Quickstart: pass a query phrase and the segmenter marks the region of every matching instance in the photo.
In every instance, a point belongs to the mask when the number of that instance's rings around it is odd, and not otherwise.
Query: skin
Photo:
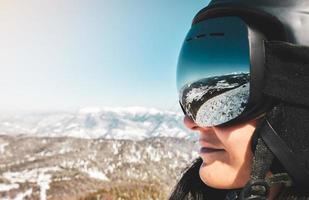
[[[214,149],[218,149],[218,151],[207,153],[200,153],[203,163],[200,168],[199,174],[202,181],[209,186],[218,189],[231,189],[242,188],[250,179],[251,165],[253,157],[253,154],[251,150],[251,139],[257,125],[257,120],[252,120],[245,123],[235,125],[226,127],[201,127],[196,124],[189,118],[185,116],[184,121],[185,126],[191,130],[199,132],[199,138],[200,146],[207,147]],[[279,191],[277,187],[270,190],[270,195],[268,199],[273,199]]]

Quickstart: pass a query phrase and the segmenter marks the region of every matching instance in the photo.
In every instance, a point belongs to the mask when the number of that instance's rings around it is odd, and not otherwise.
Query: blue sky
[[[42,0],[14,1],[6,0],[1,2],[0,11],[0,44],[0,88],[2,92],[0,110],[50,110],[73,109],[88,106],[143,106],[167,109],[178,106],[177,102],[176,79],[175,75],[178,56],[182,42],[190,26],[192,19],[196,12],[208,4],[208,1],[202,0],[191,1],[183,0],[130,0],[89,0],[85,1],[77,0]]]

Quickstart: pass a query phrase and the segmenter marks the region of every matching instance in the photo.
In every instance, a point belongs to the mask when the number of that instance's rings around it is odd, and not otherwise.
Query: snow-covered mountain
[[[157,137],[137,141],[129,140],[67,138],[60,137],[55,138],[49,137],[0,136],[0,199],[24,199],[57,200],[61,199],[66,200],[110,199],[139,200],[161,200],[166,199],[175,183],[179,179],[182,172],[192,161],[198,157],[197,144],[191,141],[179,138]]]
[[[196,138],[197,134],[194,134],[184,127],[182,118],[184,114],[171,111],[164,111],[152,108],[136,107],[114,108],[109,108],[105,107],[101,108],[95,108],[87,107],[74,112],[57,112],[10,114],[0,114],[0,135],[23,135],[45,137],[72,137],[92,139],[98,138],[111,139],[121,139],[140,140],[153,137],[173,137],[189,139]]]
[[[183,114],[171,111],[164,111],[156,109],[137,107],[127,108],[84,108],[74,112],[57,112],[12,114],[0,114],[0,199],[38,199],[43,200],[74,199],[78,200],[95,199],[119,199],[124,196],[131,200],[157,200],[166,199],[185,168],[198,157],[198,134],[190,131],[183,126]]]

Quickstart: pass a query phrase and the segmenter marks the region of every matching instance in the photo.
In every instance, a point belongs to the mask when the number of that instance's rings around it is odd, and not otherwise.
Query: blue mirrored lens
[[[250,58],[248,36],[248,27],[240,18],[234,17],[224,17],[220,18],[208,19],[193,26],[187,35],[182,48],[179,59],[177,69],[177,86],[179,93],[179,98],[184,110],[188,116],[201,126],[213,126],[225,123],[239,116],[244,110],[247,104],[249,98],[250,80]]]

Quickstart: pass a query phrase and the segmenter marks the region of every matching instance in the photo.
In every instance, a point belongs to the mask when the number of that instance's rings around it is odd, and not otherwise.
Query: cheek
[[[246,126],[236,131],[232,131],[223,133],[220,136],[220,138],[227,151],[229,159],[229,163],[232,167],[237,168],[238,168],[251,165],[252,158],[253,156],[251,150],[251,139],[255,128],[251,126]]]
[[[201,166],[200,171],[200,177],[204,183],[211,187],[222,189],[230,189],[241,188],[247,183],[250,178],[252,160],[253,156],[251,150],[251,138],[255,129],[255,126],[248,125],[244,126],[235,127],[232,129],[221,129],[215,130],[216,136],[220,141],[224,148],[226,152],[225,156],[209,164],[205,164]]]

